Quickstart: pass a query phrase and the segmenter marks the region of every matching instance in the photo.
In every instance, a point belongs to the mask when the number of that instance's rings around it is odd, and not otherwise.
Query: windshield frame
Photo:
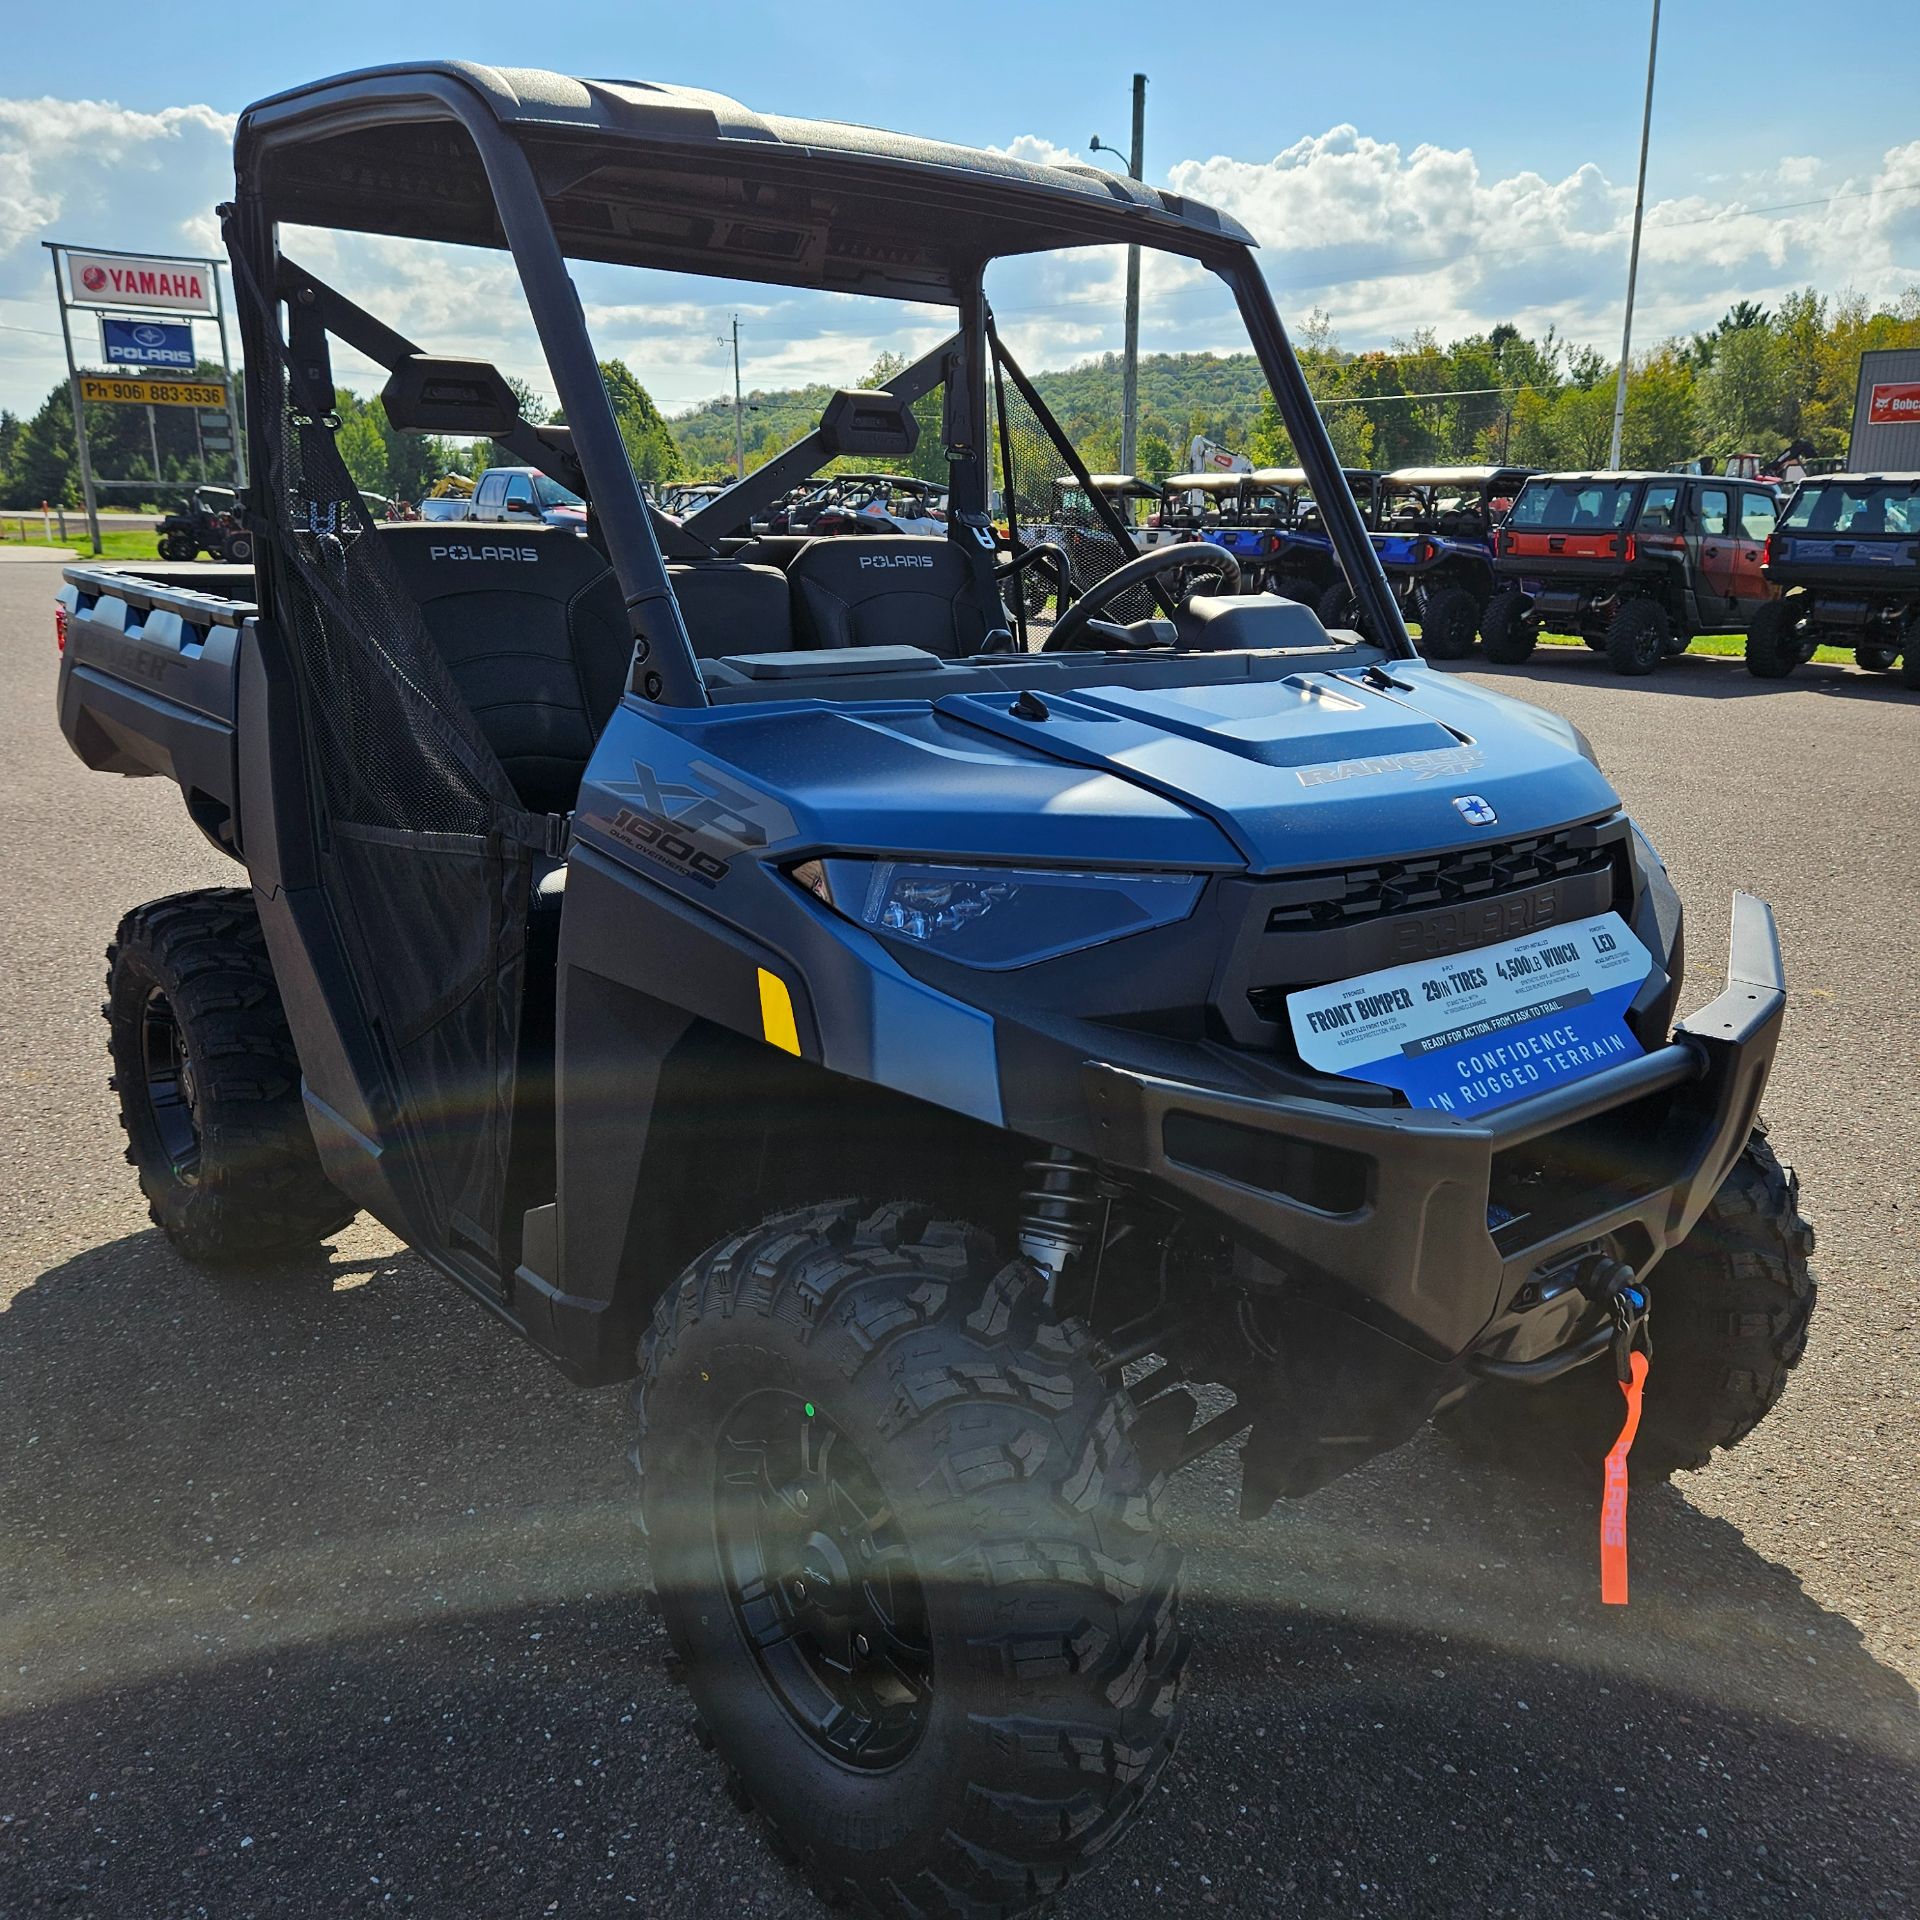
[[[624,595],[635,646],[629,691],[646,702],[699,709],[710,703],[654,525],[617,428],[571,270],[528,146],[555,130],[508,119],[467,71],[434,68],[373,70],[260,103],[243,114],[235,143],[238,189],[227,232],[239,290],[250,404],[266,416],[281,405],[268,371],[283,361],[278,298],[284,283],[276,223],[286,218],[337,231],[411,232],[407,218],[370,208],[357,220],[302,204],[294,157],[344,133],[454,121],[471,141],[500,242],[509,252],[567,421],[600,534]],[[1225,220],[1211,231],[1143,189],[1092,199],[1077,178],[1056,191],[994,180],[994,157],[959,151],[940,188],[1003,223],[1007,245],[973,257],[949,259],[947,288],[960,322],[945,425],[952,451],[948,538],[992,549],[985,450],[989,446],[986,269],[993,258],[1127,242],[1196,261],[1226,284],[1321,510],[1325,528],[1378,646],[1392,658],[1418,658],[1251,247]],[[793,147],[772,155],[743,140],[732,154],[709,141],[700,158],[746,187],[765,170],[850,191],[873,178],[876,162],[833,150]],[[603,143],[655,159],[676,145],[666,136],[610,132]],[[729,261],[728,277],[817,286],[785,269],[750,273]],[[1042,213],[1059,231],[1022,239],[1020,223]],[[263,542],[263,589],[272,590],[272,542]],[[429,227],[415,237],[460,239],[461,233]],[[268,162],[289,160],[286,185]]]

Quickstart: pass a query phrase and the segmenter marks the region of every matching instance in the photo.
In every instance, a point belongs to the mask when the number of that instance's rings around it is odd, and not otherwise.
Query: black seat
[[[787,574],[792,590],[796,637],[803,647],[915,646],[947,659],[982,652],[991,633],[1005,624],[990,582],[956,542],[941,537],[851,536],[814,539],[794,560]]]
[[[380,534],[460,691],[526,806],[536,811],[567,811],[572,807],[595,740],[622,695],[632,653],[622,594],[605,556],[571,529],[516,528],[424,523],[383,528]]]
[[[618,580],[602,552],[571,529],[479,527],[454,522],[382,527],[379,534],[476,720],[525,804],[534,811],[570,811],[591,751],[624,691],[633,654],[629,628]],[[779,571],[716,560],[672,563],[667,567],[698,655],[779,650],[792,645],[786,583]]]
[[[668,563],[667,570],[697,657],[708,660],[727,654],[787,651],[794,645],[787,578],[777,566],[744,564],[736,558]]]

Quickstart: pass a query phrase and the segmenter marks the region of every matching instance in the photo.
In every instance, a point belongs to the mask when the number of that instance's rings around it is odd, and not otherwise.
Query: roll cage
[[[667,546],[688,535],[649,510],[628,464],[567,264],[570,258],[942,304],[956,309],[956,333],[890,388],[906,401],[944,385],[943,436],[951,470],[949,539],[991,550],[989,447],[990,326],[982,275],[995,258],[1081,246],[1137,243],[1184,255],[1209,267],[1229,286],[1356,595],[1391,654],[1414,655],[1243,229],[1214,209],[1093,168],[1043,167],[992,154],[855,127],[758,115],[714,92],[449,62],[367,69],[266,99],[244,112],[236,136],[236,198],[226,217],[248,351],[249,404],[260,417],[283,404],[274,368],[301,380],[301,342],[278,338],[282,302],[292,336],[321,323],[391,369],[412,355],[411,345],[280,256],[276,234],[282,222],[503,249],[511,254],[569,427],[564,435],[509,417],[485,428],[508,451],[584,495],[621,588],[636,652],[630,691],[646,701],[701,708],[708,696],[666,570]],[[805,442],[750,477],[791,486]],[[263,594],[272,593],[271,543],[263,551]],[[331,409],[316,380],[311,405]]]

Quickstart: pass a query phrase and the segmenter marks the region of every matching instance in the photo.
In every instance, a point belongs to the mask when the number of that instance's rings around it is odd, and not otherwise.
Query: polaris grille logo
[[[1484,798],[1476,794],[1454,797],[1452,804],[1469,824],[1483,826],[1495,824],[1498,818],[1495,808]]]
[[[932,555],[882,555],[860,555],[858,564],[863,568],[909,568],[930,569],[935,565]]]
[[[486,545],[477,547],[461,544],[448,546],[434,545],[429,548],[430,560],[473,561],[501,561],[537,563],[540,557],[538,548],[531,546],[506,546]]]

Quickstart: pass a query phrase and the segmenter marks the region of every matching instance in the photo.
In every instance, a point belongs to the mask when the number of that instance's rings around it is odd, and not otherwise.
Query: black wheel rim
[[[201,1155],[201,1137],[197,1110],[198,1090],[180,1026],[164,993],[157,987],[150,990],[142,1009],[140,1034],[144,1093],[155,1136],[176,1177],[189,1182],[197,1178]]]
[[[839,1428],[796,1395],[764,1392],[740,1403],[721,1430],[716,1473],[716,1541],[729,1603],[766,1684],[791,1721],[824,1755],[860,1771],[881,1771],[901,1763],[918,1743],[932,1708],[933,1661],[922,1583],[897,1519],[867,1461]]]

